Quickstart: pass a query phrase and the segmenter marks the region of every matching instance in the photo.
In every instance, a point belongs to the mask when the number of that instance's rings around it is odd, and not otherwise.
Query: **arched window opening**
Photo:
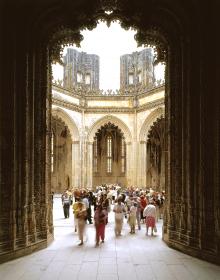
[[[90,74],[86,74],[85,79],[85,84],[90,85],[91,81],[91,77]]]
[[[129,85],[133,85],[134,83],[134,74],[133,73],[129,73]]]
[[[77,81],[78,83],[82,83],[83,79],[82,73],[81,72],[77,72]]]
[[[107,136],[107,173],[111,173],[112,171],[112,138],[109,134],[109,136]]]
[[[121,140],[121,172],[124,173],[125,173],[126,168],[125,163],[126,165],[126,147],[125,140],[123,137]]]
[[[142,75],[141,71],[139,71],[137,77],[137,83],[141,83],[142,81]]]

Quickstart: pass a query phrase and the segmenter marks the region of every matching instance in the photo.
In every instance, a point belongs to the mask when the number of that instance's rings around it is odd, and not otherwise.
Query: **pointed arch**
[[[145,120],[141,128],[139,136],[139,141],[146,141],[148,132],[154,121],[155,122],[159,117],[163,116],[164,117],[165,112],[165,108],[163,107],[159,107],[149,114],[149,115]]]
[[[73,119],[69,116],[67,112],[60,108],[53,108],[52,111],[52,115],[57,117],[64,121],[68,128],[69,129],[72,141],[72,142],[81,140],[80,139],[79,132],[79,130]]]
[[[122,120],[115,116],[111,115],[107,115],[96,121],[91,127],[88,132],[88,140],[91,144],[94,140],[95,134],[100,127],[110,122],[117,126],[123,132],[126,142],[128,143],[132,141],[132,136],[130,131],[128,127]]]

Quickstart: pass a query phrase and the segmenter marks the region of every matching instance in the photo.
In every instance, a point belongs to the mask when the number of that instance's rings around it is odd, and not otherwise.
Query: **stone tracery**
[[[93,168],[93,185],[99,185],[107,183],[114,183],[116,182],[121,185],[126,185],[125,167],[123,168],[122,167],[122,154],[121,154],[124,137],[122,132],[119,127],[115,126],[113,123],[109,122],[101,126],[96,133],[94,140],[97,146],[97,153],[96,160],[97,168],[94,173],[94,165]],[[110,147],[111,151],[108,151],[108,144],[107,142],[109,136],[111,143]],[[108,165],[108,159],[111,160]],[[94,159],[94,151],[93,153],[93,161]],[[123,173],[122,169],[125,171]],[[126,160],[126,157],[123,158]],[[94,142],[93,147],[94,149]]]

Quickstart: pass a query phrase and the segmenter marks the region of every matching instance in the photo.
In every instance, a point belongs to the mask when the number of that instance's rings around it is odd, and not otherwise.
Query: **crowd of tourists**
[[[105,185],[96,187],[96,192],[86,189],[82,189],[66,190],[62,195],[62,203],[65,218],[69,218],[71,209],[72,206],[74,217],[74,222],[75,232],[78,232],[80,243],[77,245],[83,245],[84,241],[83,239],[86,223],[94,224],[96,232],[96,246],[99,246],[100,242],[104,243],[105,239],[105,228],[108,223],[108,216],[110,211],[114,211],[115,221],[115,236],[121,236],[124,218],[125,220],[126,218],[130,228],[130,234],[135,234],[136,228],[141,231],[141,224],[146,224],[146,236],[150,228],[151,230],[150,234],[153,235],[157,232],[156,224],[158,220],[163,218],[163,214],[165,198],[165,192],[157,192],[150,188],[146,190],[131,187],[123,190],[119,185]]]

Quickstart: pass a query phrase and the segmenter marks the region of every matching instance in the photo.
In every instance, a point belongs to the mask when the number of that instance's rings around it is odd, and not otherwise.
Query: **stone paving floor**
[[[72,212],[69,219],[64,219],[61,202],[61,198],[54,198],[54,215],[55,237],[54,242],[47,248],[32,254],[0,265],[0,280],[33,280],[42,279],[87,280],[152,280],[156,279],[165,280],[189,280],[193,279],[204,280],[220,279],[220,266],[215,265],[189,256],[168,247],[161,239],[162,219],[157,225],[158,231],[156,236],[146,236],[144,224],[139,232],[138,229],[134,235],[129,234],[129,228],[125,219],[122,236],[115,238],[114,233],[114,217],[113,213],[110,214],[109,223],[106,228],[106,234],[105,243],[101,244],[98,248],[95,248],[95,232],[94,225],[87,225],[86,236],[86,241],[83,246],[78,246],[78,234],[74,232]]]

